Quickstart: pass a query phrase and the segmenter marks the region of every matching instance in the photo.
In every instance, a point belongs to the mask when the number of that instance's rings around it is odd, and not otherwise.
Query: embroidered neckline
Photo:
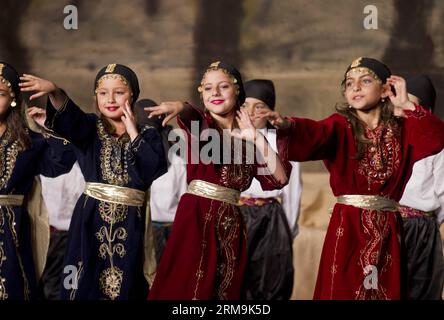
[[[130,140],[123,138],[116,138],[106,132],[103,122],[99,119],[97,122],[98,136],[102,143],[100,154],[100,162],[102,177],[107,183],[119,186],[127,185],[129,180],[128,177],[127,163],[128,153],[130,146]]]
[[[396,123],[394,125],[381,123],[374,129],[366,128],[366,136],[369,140],[364,156],[359,162],[358,173],[366,177],[368,182],[368,190],[371,190],[371,185],[376,183],[381,185],[385,183],[399,167],[400,161],[400,154],[399,127]]]

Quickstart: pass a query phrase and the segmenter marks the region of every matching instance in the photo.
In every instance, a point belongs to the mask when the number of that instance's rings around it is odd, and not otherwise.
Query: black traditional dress
[[[67,140],[55,136],[51,134],[40,134],[30,131],[28,133],[31,139],[31,147],[24,151],[20,150],[18,141],[12,139],[8,128],[0,139],[0,279],[0,300],[7,299],[28,300],[35,297],[36,278],[31,247],[31,231],[29,214],[23,204],[25,195],[30,191],[34,180],[34,176],[41,174],[50,177],[55,177],[70,170],[75,161],[75,156]]]
[[[141,129],[137,138],[132,142],[124,138],[117,138],[106,132],[104,122],[95,115],[85,113],[68,98],[61,109],[57,111],[49,103],[47,109],[47,125],[72,142],[81,169],[87,185],[85,192],[79,199],[76,205],[71,222],[64,264],[66,273],[63,277],[61,299],[111,299],[146,298],[148,286],[143,274],[143,261],[145,222],[145,210],[141,204],[134,205],[133,198],[148,189],[156,176],[166,171],[166,162],[160,136],[154,128],[147,126]],[[127,205],[117,199],[122,197],[122,191],[127,198]],[[104,188],[104,193],[112,190],[111,194],[96,196]]]

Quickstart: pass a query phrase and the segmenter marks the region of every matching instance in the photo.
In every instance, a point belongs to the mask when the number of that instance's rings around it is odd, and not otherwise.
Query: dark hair
[[[10,134],[10,141],[18,141],[19,149],[20,151],[24,151],[28,149],[32,146],[32,143],[28,133],[29,128],[25,119],[24,112],[23,103],[20,97],[16,97],[16,107],[10,107],[7,114],[6,119],[7,130],[9,130]]]
[[[430,78],[426,75],[416,75],[410,77],[406,79],[407,91],[410,94],[418,98],[419,101],[422,106],[430,110],[433,114],[434,112],[436,97],[436,90]]]
[[[350,108],[347,103],[343,102],[344,103],[337,103],[335,107],[336,111],[340,114],[346,117],[351,125],[353,133],[357,147],[357,152],[352,158],[359,160],[363,158],[366,148],[370,142],[365,136],[366,125],[358,116],[354,108]],[[392,103],[388,99],[381,103],[381,120],[385,126],[397,126],[401,120],[395,117],[393,111],[394,108]]]
[[[32,144],[28,132],[28,126],[24,114],[24,108],[19,86],[19,75],[13,66],[5,62],[0,62],[0,74],[1,82],[7,85],[11,99],[11,105],[8,109],[6,115],[6,126],[10,135],[8,138],[9,142],[17,141],[19,146],[19,150],[22,151],[30,148]]]

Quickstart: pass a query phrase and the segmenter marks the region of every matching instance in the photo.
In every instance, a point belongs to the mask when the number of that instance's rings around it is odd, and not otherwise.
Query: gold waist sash
[[[0,195],[0,206],[20,206],[23,204],[24,196],[22,195]]]
[[[399,207],[399,203],[395,201],[381,196],[367,195],[345,195],[337,197],[337,203],[348,205],[364,209],[376,210],[389,211],[398,211]]]
[[[188,193],[203,197],[228,203],[234,205],[239,205],[240,194],[241,194],[239,190],[232,189],[215,184],[208,182],[200,180],[192,180],[188,187],[187,192]]]
[[[107,202],[125,205],[130,206],[143,206],[145,199],[145,192],[135,189],[124,187],[107,184],[99,183],[87,182],[85,187],[84,194],[96,199]]]

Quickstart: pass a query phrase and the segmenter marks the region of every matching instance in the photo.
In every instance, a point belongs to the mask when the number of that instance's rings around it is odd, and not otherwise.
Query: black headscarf
[[[117,74],[123,77],[127,82],[132,92],[133,103],[137,100],[140,93],[139,83],[137,76],[133,70],[126,66],[119,64],[109,64],[102,68],[98,73],[95,80],[94,86],[94,90],[98,89],[97,88],[98,82],[100,78],[107,74]]]
[[[345,83],[345,80],[349,71],[356,68],[366,68],[370,70],[373,74],[375,76],[384,84],[389,77],[391,76],[391,72],[389,68],[383,63],[377,60],[372,58],[361,57],[354,60],[348,67],[344,75],[343,83]]]
[[[275,107],[275,98],[276,100],[274,83],[270,80],[262,79],[256,79],[245,82],[245,87],[246,97],[255,98],[262,101],[273,111]]]
[[[134,108],[134,113],[138,126],[142,127],[147,125],[155,128],[159,133],[161,137],[165,155],[168,166],[169,167],[171,163],[168,158],[169,147],[173,143],[168,140],[169,134],[173,127],[167,124],[164,128],[162,125],[162,122],[165,116],[148,118],[148,113],[143,108],[156,106],[159,104],[154,101],[150,99],[140,99],[135,103]]]
[[[141,99],[136,102],[134,107],[134,111],[133,111],[136,118],[137,123],[139,126],[143,126],[147,125],[155,127],[158,131],[162,131],[162,122],[164,118],[164,114],[160,118],[156,116],[151,118],[148,118],[148,113],[143,108],[157,106],[158,104],[154,101],[150,99]]]
[[[422,106],[429,109],[433,112],[434,111],[436,96],[436,91],[434,86],[431,80],[428,76],[424,75],[418,75],[410,77],[406,80],[407,88],[407,92],[417,97],[420,101]]]
[[[18,72],[9,64],[5,62],[0,62],[0,76],[9,82],[11,91],[12,91],[13,95],[12,99],[16,99],[18,98],[20,94],[20,90],[19,83],[20,81]]]
[[[207,71],[212,70],[223,69],[227,72],[232,76],[233,76],[235,80],[235,84],[238,85],[239,93],[237,98],[238,102],[238,106],[241,106],[245,101],[245,91],[242,79],[242,77],[239,71],[233,66],[232,65],[222,61],[218,61],[210,64],[206,69],[202,77],[203,79],[203,77]]]

